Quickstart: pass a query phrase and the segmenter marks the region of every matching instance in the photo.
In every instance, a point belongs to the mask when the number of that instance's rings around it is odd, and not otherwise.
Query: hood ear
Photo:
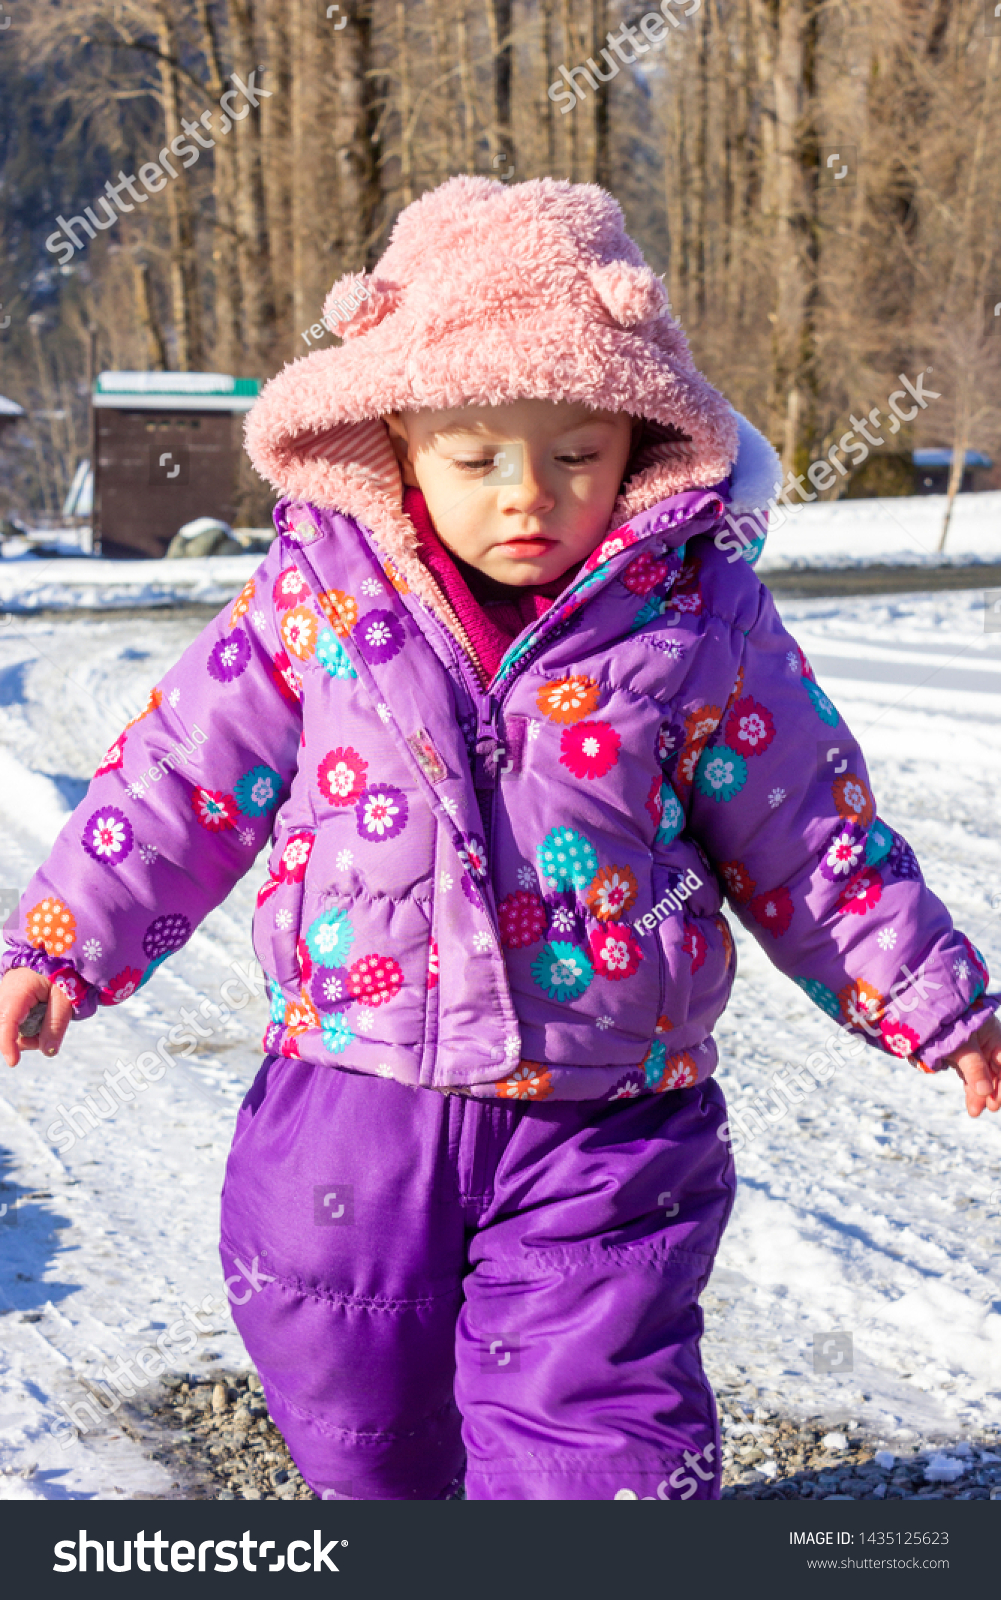
[[[641,323],[655,320],[669,313],[668,295],[662,282],[648,266],[636,267],[620,259],[594,268],[588,274],[592,286],[605,308],[620,326],[631,327]]]
[[[363,273],[351,273],[336,281],[324,302],[324,313],[328,322],[343,340],[368,332],[396,310],[402,297],[402,288],[393,282]]]

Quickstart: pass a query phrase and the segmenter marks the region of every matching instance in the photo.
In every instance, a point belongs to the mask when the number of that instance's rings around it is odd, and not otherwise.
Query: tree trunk
[[[237,235],[233,204],[236,181],[235,153],[233,143],[227,136],[216,141],[213,159],[214,230],[212,255],[214,284],[215,335],[213,359],[218,369],[228,374],[236,368],[240,347],[240,287],[237,266]],[[201,49],[208,72],[207,89],[216,104],[225,87],[215,22],[206,0],[196,0],[196,18],[198,23]]]
[[[173,19],[165,7],[157,12],[158,62],[164,119],[166,160],[175,163],[176,176],[168,181],[166,195],[171,244],[170,255],[171,296],[176,345],[177,367],[180,371],[201,370],[204,366],[204,356],[197,256],[187,175],[178,158],[169,148],[181,131],[176,62],[179,56]]]
[[[400,181],[402,205],[409,205],[414,198],[413,181],[413,153],[412,146],[410,61],[406,25],[406,0],[396,0],[397,63],[399,77]]]
[[[361,270],[370,266],[376,237],[375,225],[382,193],[381,172],[376,145],[377,119],[372,73],[372,9],[369,0],[358,0],[348,15],[347,27],[337,32],[334,77],[333,137],[337,164],[345,270]]]
[[[475,131],[473,118],[474,92],[470,62],[466,12],[465,6],[461,4],[456,23],[456,31],[459,77],[463,119],[463,141],[462,150],[463,172],[474,173],[476,169],[475,152]]]
[[[237,177],[235,209],[238,234],[237,255],[241,294],[242,343],[248,363],[258,371],[266,359],[273,338],[275,311],[261,154],[261,125],[259,113],[251,110],[223,137],[235,142]],[[244,78],[258,66],[255,36],[254,0],[228,0],[228,18],[237,70]]]
[[[162,334],[155,317],[150,291],[148,265],[143,261],[135,259],[133,265],[137,320],[143,336],[145,347],[145,371],[167,371],[166,350]]]
[[[261,150],[269,260],[271,264],[274,285],[276,325],[284,345],[289,333],[292,298],[287,271],[282,268],[289,258],[291,210],[290,188],[294,173],[290,159],[289,136],[289,105],[290,99],[289,42],[285,6],[278,0],[264,0],[264,32],[267,60],[266,86],[273,91],[271,98],[261,100]]]
[[[490,140],[492,151],[491,166],[492,174],[503,177],[513,172],[513,146],[511,120],[512,54],[511,26],[512,22],[512,0],[487,0],[486,14],[493,66],[493,112]]]

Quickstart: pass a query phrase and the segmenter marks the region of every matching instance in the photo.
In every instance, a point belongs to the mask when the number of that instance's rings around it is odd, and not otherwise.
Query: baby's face
[[[526,399],[507,405],[409,413],[386,418],[407,484],[421,488],[442,542],[463,561],[502,583],[527,586],[549,583],[585,560],[606,532],[631,449],[633,421],[627,413],[592,412],[583,405]]]

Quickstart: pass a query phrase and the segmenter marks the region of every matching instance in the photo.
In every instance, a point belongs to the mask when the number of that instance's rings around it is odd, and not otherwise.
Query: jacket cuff
[[[66,993],[73,1006],[73,1020],[83,1020],[92,1016],[97,1009],[100,992],[99,988],[85,980],[72,964],[61,958],[52,956],[43,950],[15,941],[10,944],[0,957],[0,977],[10,969],[27,968],[49,979]]]
[[[1001,995],[987,995],[979,998],[958,1018],[942,1027],[921,1047],[920,1054],[911,1058],[916,1065],[926,1071],[933,1072],[944,1070],[951,1064],[945,1058],[967,1042],[1001,1006]]]

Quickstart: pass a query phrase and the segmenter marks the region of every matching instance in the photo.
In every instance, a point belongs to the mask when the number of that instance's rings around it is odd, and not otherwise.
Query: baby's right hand
[[[72,1015],[72,1005],[66,993],[49,979],[27,968],[11,968],[0,980],[0,1053],[11,1068],[17,1065],[22,1050],[41,1049],[46,1056],[53,1056],[57,1053]],[[46,1002],[47,1007],[40,1031],[33,1037],[20,1036],[19,1030],[34,1006]]]

